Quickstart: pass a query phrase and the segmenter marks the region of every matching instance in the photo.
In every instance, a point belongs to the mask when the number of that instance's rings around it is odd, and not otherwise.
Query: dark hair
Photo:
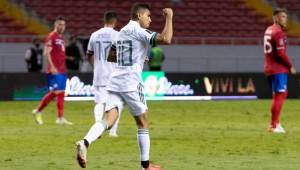
[[[54,22],[59,21],[65,21],[64,17],[60,16],[57,16],[54,21]]]
[[[111,23],[113,19],[118,19],[117,13],[113,11],[108,11],[104,13],[104,19],[103,17],[104,23]]]
[[[132,20],[136,20],[138,19],[138,15],[137,14],[142,10],[148,9],[150,12],[150,6],[148,4],[142,3],[136,3],[132,6],[131,13],[131,18]]]
[[[36,37],[32,39],[32,43],[34,44],[41,41],[40,40],[40,39]]]
[[[282,13],[287,13],[287,10],[283,8],[276,8],[273,12],[273,16],[277,15],[278,14],[284,12]]]

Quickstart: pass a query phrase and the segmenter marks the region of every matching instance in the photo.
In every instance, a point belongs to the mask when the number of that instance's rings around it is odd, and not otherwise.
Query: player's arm
[[[27,63],[28,62],[29,62],[30,59],[32,54],[31,53],[31,49],[28,49],[28,51],[27,49],[24,57]]]
[[[46,57],[47,61],[50,66],[50,71],[52,74],[56,74],[58,73],[57,69],[54,65],[51,57],[52,46],[47,44],[46,45],[44,49],[44,56]]]
[[[163,30],[162,33],[158,33],[156,36],[156,42],[160,44],[171,44],[172,39],[173,35],[173,10],[170,8],[165,8],[164,10],[163,8],[163,13],[165,16],[165,25]]]
[[[282,49],[278,50],[278,55],[280,58],[282,62],[283,60],[284,65],[286,65],[286,66],[290,71],[292,74],[296,74],[296,71],[291,62],[288,56],[285,51],[286,50],[280,50]]]
[[[93,66],[94,64],[94,52],[90,50],[88,50],[86,54],[86,58],[87,58],[89,63]]]
[[[108,62],[112,62],[117,63],[117,60],[116,47],[115,45],[112,45],[109,52],[107,60]]]
[[[292,66],[290,69],[290,73],[294,75],[298,74],[297,73],[295,67]]]
[[[282,34],[278,33],[279,34],[275,35],[276,42],[277,54],[280,58],[280,59],[283,63],[290,71],[291,74],[296,74],[296,71],[291,62],[287,54],[286,55],[286,50],[285,46],[284,37],[283,38]]]
[[[93,33],[90,37],[88,44],[86,55],[86,57],[89,63],[93,66],[94,66],[94,45],[93,36],[94,38]]]

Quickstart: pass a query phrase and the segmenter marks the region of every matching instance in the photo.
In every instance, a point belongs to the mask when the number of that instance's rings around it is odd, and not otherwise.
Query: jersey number
[[[97,46],[98,48],[97,47],[98,52],[97,53],[99,56],[96,57],[100,60],[103,60],[103,58],[106,62],[108,55],[109,51],[112,44],[110,41],[96,41]]]
[[[132,41],[130,40],[127,40],[123,41],[117,41],[117,51],[118,65],[123,66],[131,66],[133,65],[132,56]]]
[[[270,42],[271,38],[271,35],[265,35],[264,38],[264,53],[271,53],[272,51],[272,46]]]

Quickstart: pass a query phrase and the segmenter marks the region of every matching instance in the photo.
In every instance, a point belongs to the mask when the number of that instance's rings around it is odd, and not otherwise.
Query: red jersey
[[[266,75],[271,75],[281,73],[288,73],[292,65],[287,54],[286,53],[286,45],[287,39],[286,34],[282,29],[280,26],[274,24],[274,25],[268,27],[264,35],[264,51],[265,57],[264,70]]]
[[[45,43],[47,47],[51,47],[52,49],[50,53],[50,54],[52,61],[58,72],[59,73],[66,73],[66,67],[65,58],[66,60],[64,41],[63,36],[58,34],[59,33],[52,31],[54,32],[49,33],[49,34],[46,39],[46,43]],[[49,74],[50,72],[50,65],[48,62],[47,71]]]

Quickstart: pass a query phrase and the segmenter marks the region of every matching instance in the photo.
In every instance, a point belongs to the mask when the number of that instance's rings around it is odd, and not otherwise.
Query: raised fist
[[[173,15],[173,10],[170,8],[164,8],[163,10],[163,14],[167,17],[172,17]]]

